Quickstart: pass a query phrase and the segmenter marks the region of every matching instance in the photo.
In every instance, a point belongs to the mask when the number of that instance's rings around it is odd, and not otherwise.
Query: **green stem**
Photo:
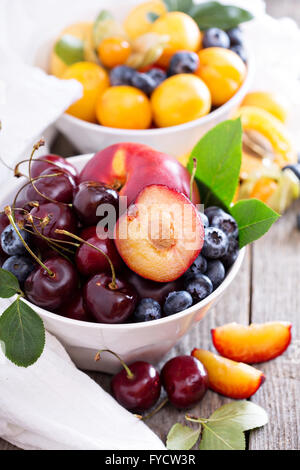
[[[190,198],[191,202],[193,198],[193,186],[196,173],[197,169],[197,159],[195,158],[193,158],[193,168],[190,180]]]
[[[101,357],[101,353],[103,352],[107,352],[115,356],[120,362],[125,370],[127,374],[127,378],[129,379],[133,379],[134,377],[134,375],[130,369],[117,353],[114,352],[108,349],[103,349],[98,351],[95,357],[95,361],[99,361]]]
[[[168,398],[165,398],[155,409],[145,416],[144,416],[140,419],[145,420],[146,420],[152,417],[153,416],[163,408],[168,402],[169,401]]]

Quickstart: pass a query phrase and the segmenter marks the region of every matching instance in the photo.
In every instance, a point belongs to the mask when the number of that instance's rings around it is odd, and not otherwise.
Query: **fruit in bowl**
[[[245,81],[247,73],[247,55],[245,51],[242,31],[239,28],[239,21],[249,21],[253,16],[244,9],[243,14],[234,15],[235,6],[214,5],[220,12],[214,12],[215,22],[206,23],[207,11],[203,11],[200,5],[185,6],[180,10],[181,4],[172,5],[162,0],[143,2],[127,13],[127,17],[120,21],[115,18],[113,10],[102,10],[93,23],[80,23],[69,26],[61,34],[53,46],[49,72],[63,79],[77,79],[83,86],[83,97],[71,106],[67,113],[82,120],[110,128],[143,130],[158,127],[170,127],[200,119],[228,101],[235,95]],[[222,19],[222,23],[225,27],[219,24],[218,14]]]
[[[242,137],[240,121],[226,121],[208,133],[197,145],[190,158],[189,170],[183,167],[175,158],[139,144],[120,144],[108,147],[95,155],[74,158],[63,165],[59,157],[46,156],[34,159],[34,151],[29,161],[28,179],[5,199],[1,216],[1,248],[7,270],[0,270],[0,282],[18,286],[15,291],[21,294],[15,302],[24,304],[23,295],[27,301],[27,307],[36,309],[52,326],[67,322],[74,329],[107,328],[110,335],[118,335],[119,326],[123,334],[152,324],[158,325],[157,336],[165,335],[166,328],[160,329],[159,324],[167,324],[176,329],[163,342],[160,350],[166,352],[191,325],[191,320],[178,329],[176,324],[188,316],[195,322],[207,311],[207,307],[224,291],[235,275],[243,257],[239,249],[263,234],[278,216],[261,202],[257,201],[264,220],[257,220],[257,209],[248,207],[250,201],[230,205],[238,182],[238,173],[242,153],[235,151]],[[71,200],[55,200],[53,190],[57,180],[62,195],[70,183],[71,177],[75,185]],[[208,168],[206,157],[211,141],[222,144],[211,155],[210,162],[216,169]],[[225,144],[227,151],[229,171],[220,166],[220,154]],[[14,256],[32,257],[30,265],[22,259],[20,273],[14,260]],[[138,341],[140,349],[143,334],[126,342],[129,349]],[[245,232],[245,218],[248,225],[257,227],[255,231]],[[204,213],[199,200],[207,201]],[[116,343],[109,345],[110,349],[116,350]],[[20,177],[20,166],[14,172]],[[42,188],[37,183],[48,181]],[[34,150],[44,143],[39,141]],[[236,139],[230,139],[233,132]]]

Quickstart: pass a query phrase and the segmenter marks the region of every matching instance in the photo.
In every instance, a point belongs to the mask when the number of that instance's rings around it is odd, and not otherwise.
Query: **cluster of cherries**
[[[108,350],[103,350],[98,353],[95,359],[99,360],[103,351],[113,354],[121,361],[123,369],[111,379],[111,391],[114,397],[122,406],[130,411],[137,413],[145,412],[156,404],[160,396],[162,385],[167,393],[167,399],[162,402],[157,409],[159,409],[168,401],[178,409],[188,409],[198,402],[202,400],[208,388],[209,381],[207,371],[204,366],[199,360],[192,356],[185,355],[176,357],[169,360],[164,366],[160,374],[154,366],[144,361],[137,361],[128,366],[123,361],[116,353]]]

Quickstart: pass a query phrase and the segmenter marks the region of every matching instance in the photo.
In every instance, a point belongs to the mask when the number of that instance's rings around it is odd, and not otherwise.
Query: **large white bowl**
[[[210,129],[219,123],[229,118],[239,106],[249,89],[252,81],[254,68],[252,55],[248,52],[248,69],[245,81],[234,97],[225,104],[208,115],[196,120],[180,125],[166,128],[142,130],[126,130],[110,128],[86,122],[64,113],[56,123],[57,128],[72,142],[81,153],[86,153],[98,151],[110,145],[121,142],[136,142],[151,146],[156,149],[174,156],[180,156],[190,151],[201,137]],[[100,0],[98,9],[109,9],[117,19],[123,20],[132,7],[145,0],[113,0]],[[46,51],[52,48],[58,32],[57,27],[53,25],[53,35],[48,37],[47,42],[40,47],[35,63],[47,70],[48,55]],[[59,18],[60,30],[74,21],[74,15],[72,11],[67,17]],[[90,9],[84,15],[84,1],[82,7],[82,15],[75,20],[76,21],[90,20],[96,16],[98,11],[94,12],[92,16]]]
[[[46,329],[57,337],[65,347],[78,368],[115,373],[120,367],[119,361],[109,354],[104,354],[102,360],[96,363],[94,359],[96,352],[100,349],[110,349],[121,355],[127,363],[137,360],[144,360],[155,364],[189,331],[191,327],[199,322],[213,305],[220,299],[237,274],[243,261],[245,249],[242,249],[236,261],[228,273],[224,281],[212,294],[202,301],[186,310],[177,314],[159,320],[155,320],[148,323],[122,324],[113,325],[83,322],[66,318],[47,311],[28,302],[43,319]],[[19,179],[9,180],[1,191],[0,209],[11,202],[16,192],[23,184]],[[82,155],[68,159],[80,170],[93,155]]]

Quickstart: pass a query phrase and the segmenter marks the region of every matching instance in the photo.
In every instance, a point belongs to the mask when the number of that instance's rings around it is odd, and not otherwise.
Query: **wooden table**
[[[247,448],[253,450],[291,450],[300,449],[300,407],[299,403],[300,391],[300,299],[299,287],[300,279],[300,233],[296,228],[296,214],[300,212],[300,200],[277,222],[266,236],[249,248],[241,271],[218,305],[170,352],[169,357],[189,353],[195,346],[213,350],[210,334],[210,329],[228,322],[236,321],[244,324],[277,320],[287,320],[292,322],[293,343],[285,354],[270,363],[260,364],[259,368],[266,374],[266,381],[251,400],[265,408],[269,415],[269,424],[263,428],[251,432],[247,437]],[[167,405],[158,414],[148,420],[148,425],[165,441],[168,430],[176,422],[184,422],[184,414]],[[290,16],[300,22],[300,9],[297,0],[267,0],[268,11],[275,16]],[[230,401],[212,392],[208,392],[203,401],[190,412],[194,415],[207,417],[218,407]],[[66,155],[77,153],[60,137],[55,144],[55,150]],[[109,376],[97,373],[89,373],[91,377],[107,390],[109,383]],[[0,439],[0,450],[12,450],[16,448]]]

